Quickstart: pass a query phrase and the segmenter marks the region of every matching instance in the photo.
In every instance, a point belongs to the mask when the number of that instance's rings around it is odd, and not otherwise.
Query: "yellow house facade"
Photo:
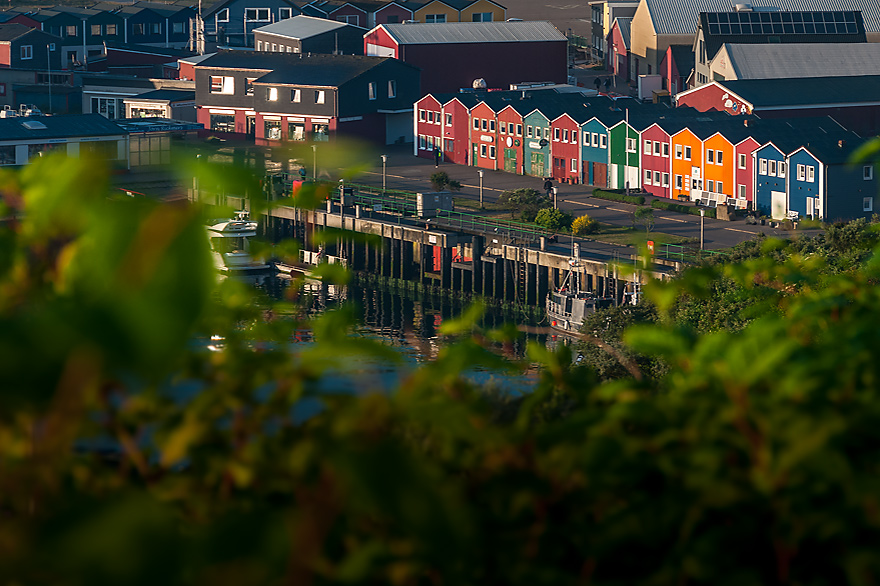
[[[439,0],[434,0],[414,12],[414,19],[420,23],[435,23],[456,22],[460,22],[459,10],[448,4]]]
[[[489,0],[477,0],[460,11],[460,22],[502,22],[506,20],[506,8]]]
[[[502,22],[506,20],[506,7],[489,0],[434,0],[414,12],[414,19],[420,23],[478,22]]]

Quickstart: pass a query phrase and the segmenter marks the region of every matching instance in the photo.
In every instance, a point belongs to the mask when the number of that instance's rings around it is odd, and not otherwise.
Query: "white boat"
[[[271,267],[265,262],[255,260],[250,253],[249,238],[256,237],[257,222],[250,221],[248,211],[237,211],[232,219],[216,220],[207,228],[212,248],[212,252],[216,268],[223,272],[243,272],[267,270]]]
[[[572,275],[576,269],[580,269],[579,256],[579,246],[575,244],[573,257],[569,262],[569,270],[559,288],[549,292],[546,301],[546,313],[551,327],[568,332],[577,332],[588,314],[593,313],[599,308],[613,306],[613,298],[607,297],[601,297],[592,292],[575,290],[571,290],[571,286],[578,287],[581,279],[573,280]]]

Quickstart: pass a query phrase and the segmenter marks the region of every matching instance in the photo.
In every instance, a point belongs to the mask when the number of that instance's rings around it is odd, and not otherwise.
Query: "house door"
[[[639,167],[626,166],[626,180],[627,184],[626,186],[630,189],[639,189],[640,185],[639,180]]]
[[[785,192],[775,191],[771,191],[771,217],[774,219],[784,219],[786,216],[786,196]]]
[[[538,152],[531,152],[531,175],[541,177],[546,177],[545,154]]]
[[[601,187],[608,187],[607,168],[607,164],[603,163],[593,162],[593,175],[592,179],[593,185]]]
[[[470,163],[473,167],[478,165],[479,151],[479,145],[476,143],[472,143],[472,154]]]
[[[816,198],[810,197],[806,197],[806,216],[813,220],[816,213],[815,204]]]
[[[504,169],[506,172],[515,173],[517,172],[517,161],[516,150],[512,149],[504,148]]]
[[[609,167],[610,182],[609,187],[613,189],[616,189],[620,187],[620,178],[618,172],[619,165],[611,163]]]
[[[255,135],[256,124],[255,121],[255,116],[246,116],[246,132],[249,137],[254,137]]]

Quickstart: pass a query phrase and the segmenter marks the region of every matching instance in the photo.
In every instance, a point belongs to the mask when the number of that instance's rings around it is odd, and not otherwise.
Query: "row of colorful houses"
[[[827,117],[784,120],[764,120],[751,115],[731,116],[724,112],[701,112],[689,107],[672,108],[662,104],[644,104],[632,99],[535,89],[522,91],[480,92],[423,96],[414,106],[414,155],[431,158],[439,149],[445,161],[488,169],[551,178],[563,183],[584,183],[603,187],[644,191],[659,197],[756,209],[776,219],[794,215],[832,220],[872,215],[878,186],[873,165],[849,165],[850,155],[864,140]]]

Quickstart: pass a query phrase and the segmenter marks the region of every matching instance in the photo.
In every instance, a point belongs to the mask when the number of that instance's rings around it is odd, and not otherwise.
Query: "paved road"
[[[592,198],[592,186],[558,184],[559,207],[576,215],[588,214],[601,222],[614,225],[631,226],[630,214],[635,210],[636,206]],[[431,160],[414,157],[410,146],[389,148],[386,175],[387,188],[415,191],[431,190],[429,178],[436,170]],[[746,225],[743,220],[730,222],[706,218],[704,228],[704,242],[707,249],[726,248],[751,239],[760,234],[785,236],[785,232],[765,226]],[[543,179],[497,171],[485,170],[483,180],[483,197],[485,202],[493,202],[506,190],[530,187],[542,191]],[[656,222],[655,231],[696,238],[700,235],[700,217],[657,210],[655,214]],[[476,168],[445,163],[440,165],[440,170],[447,172],[450,178],[460,181],[462,185],[461,195],[477,200],[480,192],[480,181]],[[383,182],[381,165],[376,169],[365,173],[356,181],[378,186]]]

